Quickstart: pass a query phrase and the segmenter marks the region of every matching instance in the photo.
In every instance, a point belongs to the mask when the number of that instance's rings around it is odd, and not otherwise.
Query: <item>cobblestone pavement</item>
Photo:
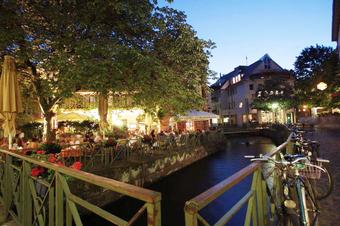
[[[331,195],[325,199],[320,201],[321,207],[320,226],[340,226],[340,128],[333,129],[327,128],[315,128],[315,130],[308,133],[306,135],[308,138],[319,141],[321,145],[320,150],[322,159],[323,158],[331,160],[330,166],[331,172],[333,176],[334,180],[334,189]]]

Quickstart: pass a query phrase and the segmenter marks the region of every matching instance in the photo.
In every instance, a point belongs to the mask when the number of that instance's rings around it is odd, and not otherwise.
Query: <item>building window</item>
[[[224,123],[228,123],[229,121],[229,117],[224,117],[223,120]]]
[[[218,122],[217,118],[213,118],[212,120],[212,124],[217,124]]]
[[[236,82],[239,82],[241,80],[241,76],[239,75],[237,75],[236,80]]]
[[[250,84],[249,87],[250,90],[253,90],[254,88],[253,84]]]
[[[270,61],[267,57],[264,62],[264,68],[266,69],[270,69],[271,68]]]
[[[243,106],[243,102],[240,102],[239,104],[239,108],[242,108]]]

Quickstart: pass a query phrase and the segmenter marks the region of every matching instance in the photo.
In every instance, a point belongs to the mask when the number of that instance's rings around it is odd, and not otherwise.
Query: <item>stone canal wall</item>
[[[174,172],[183,168],[220,150],[219,147],[224,147],[224,141],[222,139],[220,142],[205,146],[201,146],[190,149],[186,148],[186,150],[166,153],[152,158],[147,161],[139,161],[117,162],[118,163],[108,167],[100,167],[91,170],[91,173],[110,178],[120,181],[139,186],[145,186],[163,178]],[[71,190],[85,199],[96,205],[102,206],[114,201],[120,197],[120,195],[110,191],[104,190],[96,186],[78,182],[74,180],[71,184]]]

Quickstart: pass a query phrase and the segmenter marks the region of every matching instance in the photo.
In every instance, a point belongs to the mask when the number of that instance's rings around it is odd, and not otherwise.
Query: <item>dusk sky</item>
[[[279,64],[286,69],[293,69],[293,63],[303,48],[317,44],[336,47],[336,43],[331,41],[331,30],[332,0],[212,0],[208,1],[198,0],[175,0],[171,4],[160,1],[161,5],[169,5],[170,7],[186,12],[188,22],[196,30],[199,37],[205,39],[210,39],[216,43],[216,47],[212,52],[213,56],[210,60],[210,68],[216,72],[224,74],[230,72],[237,66],[246,64],[246,55],[248,59],[248,64],[252,63],[267,53]]]

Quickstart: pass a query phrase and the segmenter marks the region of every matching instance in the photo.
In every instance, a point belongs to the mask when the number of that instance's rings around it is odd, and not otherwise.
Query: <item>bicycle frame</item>
[[[303,179],[300,175],[298,169],[294,169],[295,182],[295,186],[300,212],[299,216],[300,220],[300,223],[304,226],[314,226],[316,222],[318,215],[319,211],[313,196],[309,193],[314,191],[311,191],[308,192],[305,190],[309,188],[307,188]],[[313,204],[316,208],[311,210],[307,208],[307,202],[306,198],[308,194],[309,195]],[[316,212],[316,216],[311,220],[308,215],[308,211],[311,211]]]

